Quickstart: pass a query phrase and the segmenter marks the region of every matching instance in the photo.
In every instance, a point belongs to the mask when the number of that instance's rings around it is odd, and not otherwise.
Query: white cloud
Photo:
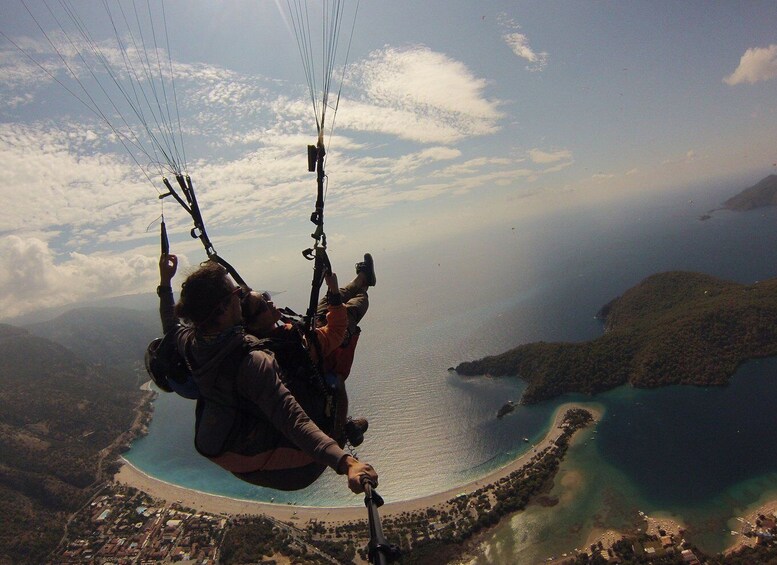
[[[455,159],[462,154],[459,150],[446,147],[432,147],[413,154],[406,155],[396,160],[396,164],[393,170],[398,174],[406,174],[415,170],[422,165],[426,164]]]
[[[0,125],[0,178],[5,206],[0,208],[1,266],[8,275],[0,280],[0,313],[7,316],[44,305],[63,304],[89,296],[93,292],[119,294],[154,287],[158,233],[145,227],[161,213],[156,189],[161,189],[162,157],[135,151],[135,164],[109,127],[82,107],[18,51],[0,50],[0,84],[0,106],[11,118]],[[351,65],[347,99],[343,97],[337,117],[338,136],[329,137],[327,214],[353,218],[407,202],[415,202],[513,183],[517,179],[533,178],[535,171],[516,168],[521,159],[477,158],[462,163],[462,150],[452,144],[471,137],[491,135],[501,128],[500,101],[486,97],[488,82],[477,76],[461,62],[422,46],[380,49]],[[315,176],[307,171],[305,145],[314,141],[310,104],[303,91],[297,99],[287,85],[259,76],[246,76],[213,65],[171,61],[189,167],[210,236],[220,253],[251,240],[281,240],[290,225],[305,223],[313,207]],[[187,237],[192,220],[168,197],[163,208],[176,253],[202,254],[198,242]],[[24,39],[26,48],[62,81],[69,77],[48,43]],[[72,47],[61,51],[78,77],[86,83],[91,79]],[[107,60],[121,68],[122,51],[106,42],[99,45]],[[362,133],[386,135],[390,152],[376,151],[376,136]],[[33,281],[23,289],[14,290],[10,277]],[[447,167],[448,171],[429,182],[423,178]],[[127,115],[130,126],[139,127],[131,114]],[[122,250],[108,256],[105,249]],[[415,142],[421,148],[395,140]]]
[[[542,174],[546,174],[558,172],[571,166],[574,164],[574,159],[570,158],[566,161],[562,161],[551,167],[542,170]]]
[[[453,117],[443,118],[439,115],[426,114],[415,109],[407,109],[383,107],[372,104],[348,101],[338,113],[338,126],[352,131],[378,133],[418,143],[440,143],[451,144],[473,135],[485,135],[494,132],[498,129],[495,122],[482,120],[474,120],[463,117],[459,120]]]
[[[33,40],[27,37],[19,37],[14,40],[12,45],[3,42],[0,51],[0,86],[27,89],[38,87],[42,83],[48,83],[53,80],[47,72],[55,76],[57,66],[46,62],[35,62],[21,52],[23,50],[37,60],[38,56],[47,49],[43,42]],[[7,99],[1,102],[7,104]]]
[[[39,125],[6,124],[0,127],[0,158],[5,166],[0,171],[0,183],[8,189],[0,215],[0,231],[23,235],[34,225],[36,237],[59,250],[87,252],[118,242],[138,244],[155,239],[155,233],[146,233],[146,227],[160,212],[155,191],[139,178],[136,166],[111,154],[89,154],[94,130],[74,124],[62,124],[62,129],[52,129]],[[211,238],[221,242],[248,234],[279,233],[289,223],[308,217],[313,205],[315,176],[308,172],[304,148],[309,138],[297,135],[269,137],[255,150],[237,158],[192,163],[193,181]],[[386,207],[404,199],[430,198],[441,192],[425,189],[411,195],[420,168],[433,169],[440,163],[453,161],[460,156],[460,150],[445,146],[435,146],[389,158],[360,157],[360,145],[341,135],[331,140],[336,148],[329,155],[338,165],[330,174],[332,186],[329,192],[330,208],[352,215]],[[165,213],[171,233],[182,234],[191,228],[191,219],[170,199],[166,199]]]
[[[753,84],[757,82],[764,81],[777,78],[777,44],[773,44],[766,48],[752,48],[748,49],[741,58],[739,65],[733,73],[722,80],[729,85],[745,83]]]
[[[4,189],[4,205],[0,210],[0,231],[14,231],[33,226],[39,229],[50,229],[66,225],[75,230],[104,226],[116,221],[125,221],[149,195],[153,197],[153,191],[139,180],[137,168],[111,154],[100,153],[86,154],[93,150],[94,133],[87,127],[76,124],[62,123],[60,128],[38,125],[17,124],[0,124],[0,184]]]
[[[690,148],[684,155],[677,157],[670,158],[663,161],[662,164],[666,165],[673,164],[682,164],[691,163],[696,161],[700,158],[696,151]]]
[[[528,151],[529,156],[533,163],[544,164],[555,163],[561,161],[570,160],[572,156],[571,152],[568,150],[546,151],[535,148]]]
[[[389,47],[372,52],[367,60],[354,64],[349,75],[349,82],[363,92],[360,106],[349,101],[339,115],[338,122],[343,127],[366,131],[382,132],[422,142],[450,143],[467,136],[491,134],[498,129],[498,120],[503,116],[498,109],[499,102],[485,98],[483,93],[487,84],[485,80],[477,77],[462,63],[422,45],[402,49]]]
[[[456,194],[478,189],[488,188],[496,186],[513,186],[525,188],[525,182],[534,182],[542,176],[557,172],[572,165],[574,161],[568,151],[556,159],[548,159],[542,162],[535,162],[539,167],[531,168],[518,166],[525,160],[505,157],[476,158],[460,163],[456,163],[434,172],[429,177],[442,178],[449,188],[449,193]],[[556,164],[550,167],[544,166],[552,163]],[[562,158],[569,159],[562,162]]]
[[[282,229],[288,221],[309,214],[312,179],[306,170],[304,148],[311,140],[310,106],[303,96],[295,100],[278,91],[279,82],[255,76],[249,77],[213,65],[172,62],[190,169],[209,230],[228,234]],[[84,251],[95,243],[146,239],[145,226],[160,213],[153,191],[116,141],[116,136],[96,117],[88,115],[51,122],[42,117],[35,123],[7,123],[0,126],[0,158],[4,164],[0,181],[9,191],[8,205],[0,212],[0,230],[19,234],[32,224],[54,246]],[[336,206],[338,190],[355,192],[380,186],[401,193],[416,180],[418,168],[433,169],[436,163],[457,160],[461,153],[448,145],[468,137],[492,134],[499,129],[499,102],[485,98],[486,81],[473,75],[464,64],[425,47],[385,48],[352,65],[349,92],[355,92],[355,99],[343,100],[337,122],[339,131],[379,133],[432,146],[422,151],[406,151],[392,158],[375,159],[356,140],[342,135],[333,138],[328,158],[337,160],[337,184],[332,197]],[[43,79],[40,69],[17,70],[19,61],[27,58],[17,52],[3,51],[0,72],[20,78],[0,86],[5,101],[29,97],[39,115],[46,116],[46,106],[37,103],[46,88],[61,96],[61,87]],[[55,64],[58,57],[46,42],[22,38],[26,49],[65,79],[68,74]],[[99,46],[111,66],[123,70],[122,59],[138,60],[137,52],[123,52],[107,41]],[[151,152],[135,156],[158,190],[163,170],[152,165],[160,159]],[[72,45],[59,49],[79,78],[89,79]],[[169,198],[165,210],[170,226],[188,225],[190,220]],[[367,209],[390,205],[393,198],[373,190]],[[35,88],[14,88],[36,74]],[[160,59],[167,62],[167,54],[160,51]],[[243,145],[252,149],[241,154]]]
[[[528,39],[524,34],[514,32],[503,35],[504,40],[517,56],[526,60],[530,63],[526,68],[531,71],[540,71],[544,69],[547,64],[548,54],[544,52],[537,53],[533,51],[529,44]]]
[[[158,275],[156,258],[144,255],[88,255],[72,252],[63,260],[59,260],[46,242],[36,238],[22,238],[13,235],[0,238],[0,316],[11,317],[33,309],[67,304],[93,296],[118,295],[137,292],[143,288],[152,288]]]
[[[480,174],[483,169],[511,166],[520,161],[515,159],[498,157],[481,157],[472,159],[446,167],[433,173],[432,176],[443,177],[460,177],[466,175]]]
[[[502,14],[499,19],[500,24],[506,31],[502,35],[503,39],[513,52],[517,56],[529,62],[525,69],[534,72],[541,71],[546,67],[548,59],[548,52],[537,52],[533,50],[526,35],[517,31],[521,27],[515,21]]]

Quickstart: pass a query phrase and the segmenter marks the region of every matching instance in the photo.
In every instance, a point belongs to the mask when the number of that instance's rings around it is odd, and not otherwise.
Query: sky
[[[774,2],[618,2],[395,0],[344,2],[325,122],[327,188],[325,227],[332,261],[350,268],[364,251],[395,252],[490,224],[513,223],[563,207],[671,190],[710,179],[752,173],[752,183],[777,170],[777,13]],[[299,252],[312,245],[315,174],[307,171],[306,145],[316,143],[316,118],[297,38],[286,0],[125,2],[48,2],[8,0],[0,10],[0,319],[85,300],[152,291],[158,283],[159,219],[162,213],[183,272],[206,258],[201,244],[189,236],[190,219],[171,198],[159,199],[166,162],[141,142],[143,127],[114,86],[143,89],[155,84],[168,104],[156,106],[172,126],[174,146],[192,179],[213,246],[256,288],[286,288],[290,277],[305,277],[310,268]],[[310,21],[314,93],[323,87],[322,1],[306,3]],[[126,61],[141,61],[147,56],[150,78],[136,71],[134,83]],[[117,82],[110,78],[96,58],[105,60]],[[78,33],[69,11],[90,39]]]

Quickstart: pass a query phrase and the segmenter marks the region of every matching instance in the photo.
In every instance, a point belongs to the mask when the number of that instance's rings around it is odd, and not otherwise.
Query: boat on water
[[[512,411],[517,407],[513,401],[509,400],[498,410],[497,414],[497,418],[501,418]]]

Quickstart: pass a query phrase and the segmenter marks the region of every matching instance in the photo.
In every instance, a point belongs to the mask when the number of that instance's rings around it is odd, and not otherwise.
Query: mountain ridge
[[[109,366],[128,375],[141,369],[146,348],[151,340],[161,335],[161,326],[157,312],[141,311],[118,307],[95,307],[91,306],[72,309],[48,321],[22,326],[35,335],[45,338],[65,346],[87,362]]]

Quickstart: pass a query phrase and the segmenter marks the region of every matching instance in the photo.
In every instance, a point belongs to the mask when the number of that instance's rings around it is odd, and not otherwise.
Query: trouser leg
[[[352,283],[340,290],[346,307],[349,323],[348,328],[351,335],[357,334],[357,326],[366,314],[369,307],[369,299],[366,288],[358,286]]]
[[[342,287],[340,291],[348,316],[348,328],[350,336],[357,333],[357,327],[369,308],[369,298],[365,288],[351,282],[346,287]],[[326,296],[320,300],[317,311],[317,316],[320,320],[325,318],[328,306]]]

